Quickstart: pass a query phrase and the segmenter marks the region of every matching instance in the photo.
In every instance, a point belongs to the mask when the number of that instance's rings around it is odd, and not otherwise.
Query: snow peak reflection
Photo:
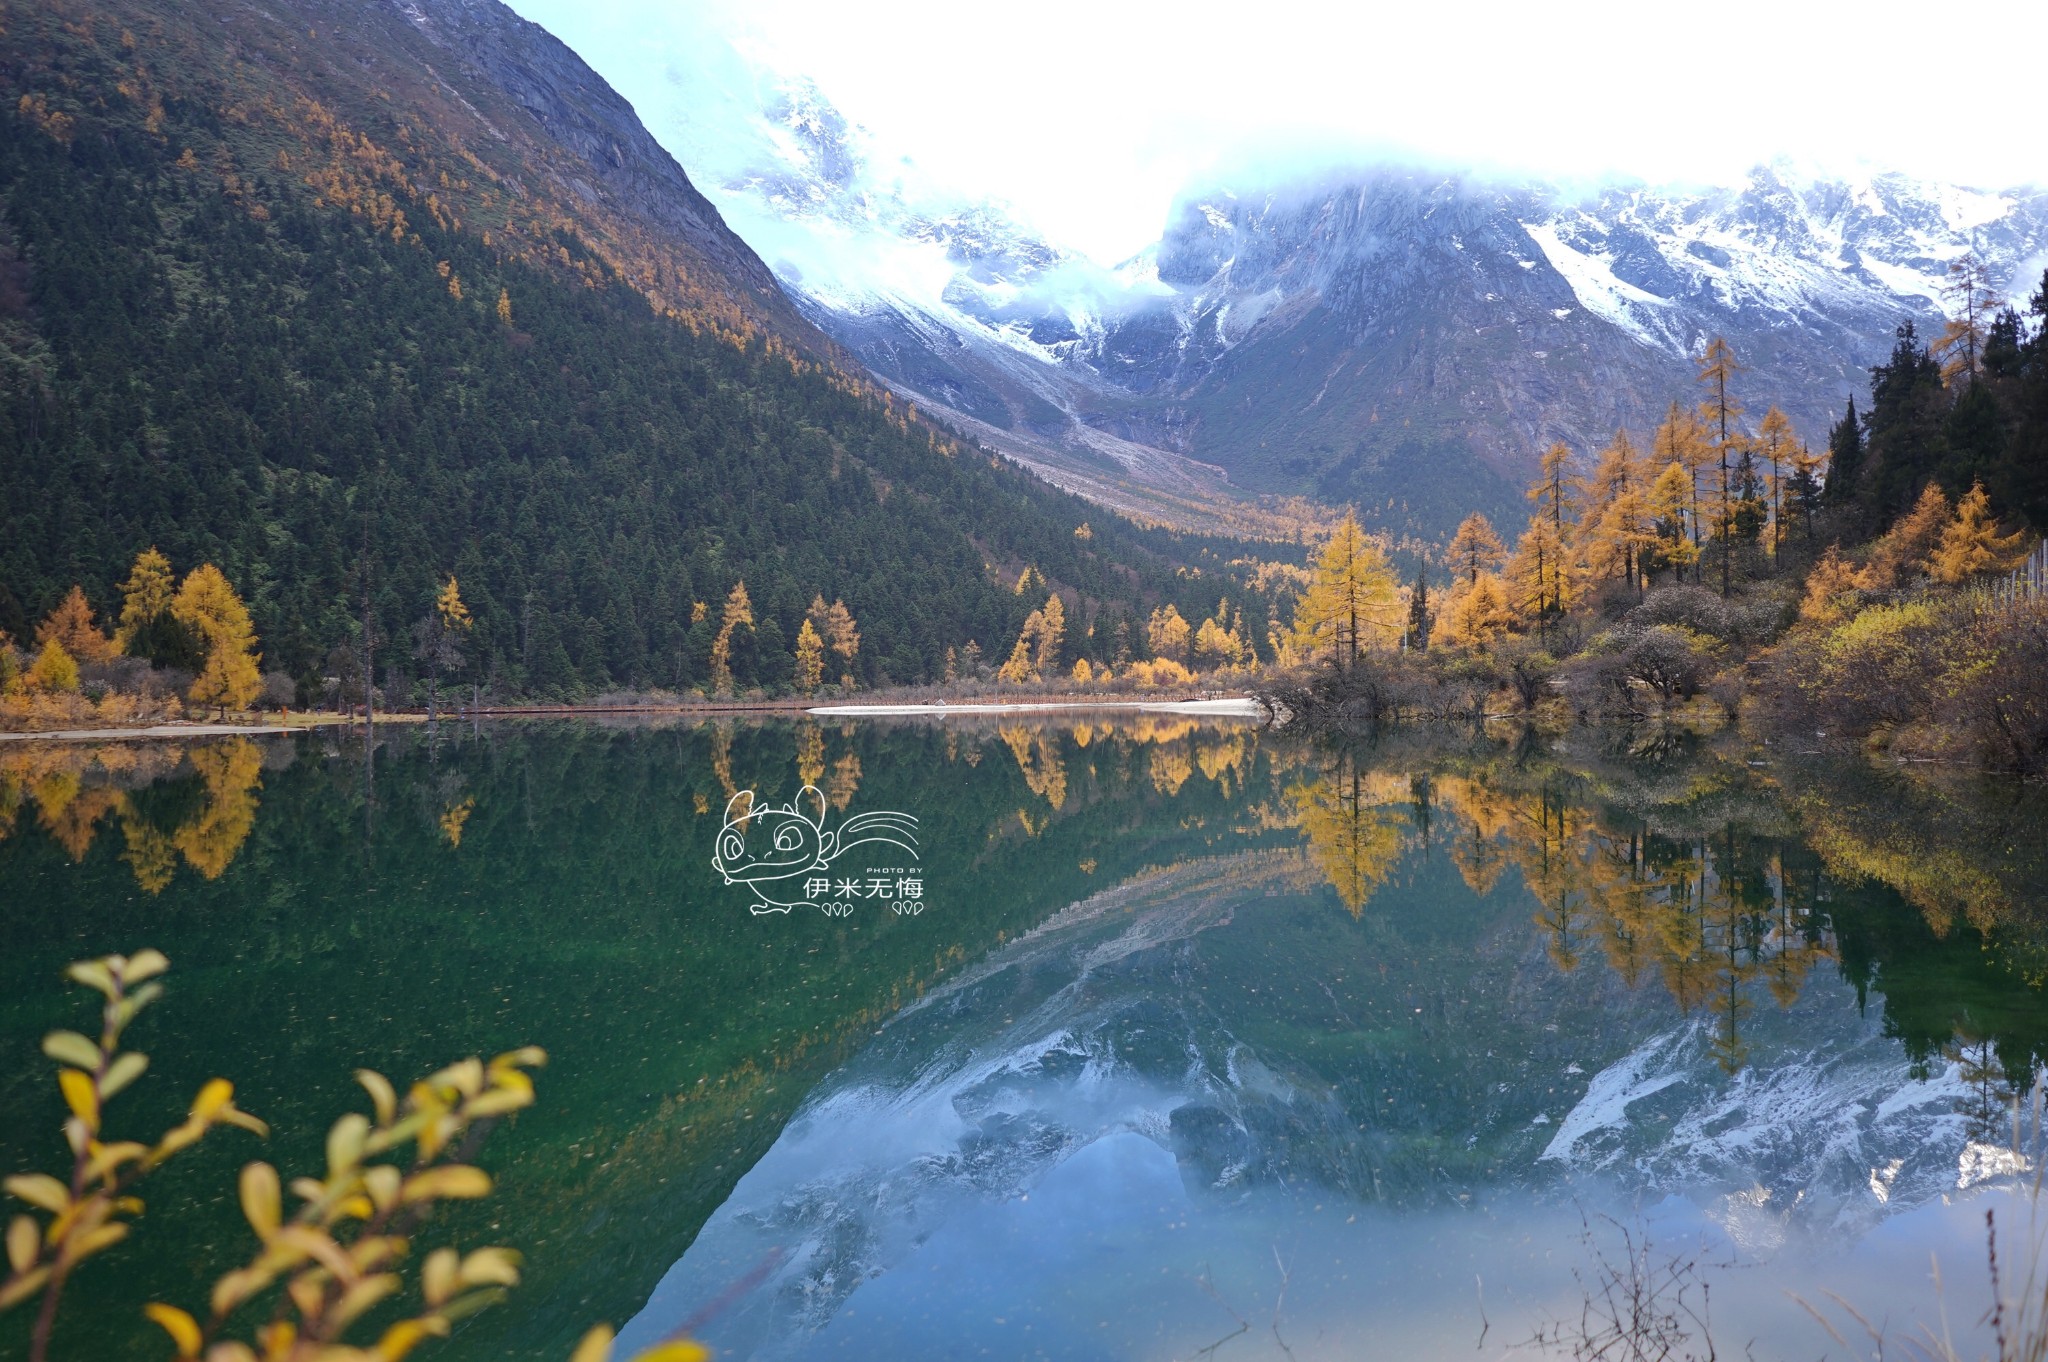
[[[824,828],[827,806],[825,794],[807,783],[787,805],[760,804],[751,789],[737,792],[727,805],[712,864],[728,884],[745,884],[754,895],[753,914],[784,913],[799,905],[816,906],[829,916],[846,917],[863,901],[885,903],[900,916],[923,912],[925,901],[916,835],[917,818],[897,811],[874,811],[847,818],[834,830]],[[856,846],[871,847],[857,871],[839,859]],[[885,856],[889,864],[866,864],[881,858],[883,846],[896,849]]]

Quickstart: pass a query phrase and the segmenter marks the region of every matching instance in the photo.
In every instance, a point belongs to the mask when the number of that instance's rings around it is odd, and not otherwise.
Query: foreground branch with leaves
[[[402,1098],[387,1077],[367,1069],[356,1072],[373,1110],[342,1115],[327,1134],[325,1176],[285,1179],[266,1161],[249,1162],[239,1173],[239,1205],[258,1243],[246,1262],[214,1282],[202,1314],[163,1301],[146,1304],[143,1312],[166,1331],[181,1362],[397,1362],[427,1339],[447,1336],[457,1321],[499,1302],[520,1279],[521,1255],[508,1247],[434,1248],[413,1274],[419,1300],[367,1345],[348,1338],[365,1316],[408,1289],[407,1259],[437,1203],[485,1197],[493,1190],[490,1176],[469,1161],[496,1120],[533,1104],[534,1086],[527,1070],[545,1064],[545,1053],[530,1045],[490,1059],[468,1058],[414,1083]],[[0,1283],[0,1311],[36,1300],[28,1362],[46,1362],[66,1282],[80,1263],[123,1242],[145,1205],[131,1190],[139,1180],[223,1124],[268,1137],[266,1124],[234,1106],[232,1084],[218,1077],[204,1084],[184,1120],[153,1143],[105,1138],[104,1106],[145,1072],[147,1057],[121,1048],[121,1035],[139,1012],[160,996],[168,959],[155,950],[73,963],[67,977],[103,996],[99,1039],[60,1029],[43,1040],[69,1114],[63,1128],[73,1158],[68,1177],[28,1172],[5,1178],[4,1191],[40,1212],[15,1215],[5,1232],[8,1274]],[[709,1354],[697,1343],[674,1338],[639,1356],[637,1362],[700,1362]],[[610,1362],[613,1334],[599,1325],[579,1344],[572,1362]],[[287,1212],[286,1188],[301,1204]]]

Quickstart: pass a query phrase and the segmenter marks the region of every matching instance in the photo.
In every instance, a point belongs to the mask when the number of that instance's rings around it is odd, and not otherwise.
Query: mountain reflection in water
[[[2015,1182],[2012,1123],[2048,1048],[2041,817],[2033,802],[1846,771],[1756,765],[1687,740],[1416,734],[1334,748],[1228,721],[1129,715],[487,727],[273,742],[0,748],[0,1172],[38,1162],[58,1114],[35,1038],[71,1018],[55,975],[67,958],[157,944],[176,966],[136,1104],[200,1071],[226,1073],[280,1132],[279,1162],[308,1163],[356,1064],[398,1071],[531,1041],[551,1051],[538,1106],[492,1142],[502,1196],[447,1232],[527,1250],[528,1283],[442,1346],[445,1358],[560,1357],[591,1320],[631,1316],[629,1344],[686,1325],[733,1356],[1311,1357],[1497,1355],[1570,1313],[1624,1227],[1711,1282],[1717,1334],[1771,1357],[1844,1352],[1784,1294],[1836,1292],[1903,1325],[1935,1318],[1926,1254],[1942,1254],[1950,1324],[1966,1336],[1984,1305],[1983,1215]],[[885,808],[917,816],[929,912],[754,919],[709,868],[722,809],[740,788],[783,803],[809,783],[836,819]],[[162,1250],[79,1281],[77,1340],[112,1356],[155,1345],[125,1303],[181,1293],[241,1232],[227,1205],[214,1220],[143,1225]],[[166,1182],[157,1199],[212,1196],[220,1169]]]
[[[2042,1022],[2034,989],[2006,963],[1982,982],[2027,1023],[2007,1035],[1974,1030],[1975,990],[1948,997],[1949,1031],[1894,1020],[1869,996],[1915,924],[1910,904],[1810,850],[1784,800],[1740,766],[1703,759],[1593,770],[1480,744],[1456,753],[1419,745],[1291,751],[1274,778],[1302,846],[1177,860],[1070,906],[903,1009],[855,1059],[823,1082],[666,1277],[625,1337],[649,1343],[685,1323],[737,1356],[1188,1356],[1210,1346],[1299,1357],[1467,1353],[1488,1329],[1481,1281],[1520,1328],[1490,1335],[1496,1350],[1529,1340],[1530,1320],[1575,1314],[1592,1251],[1626,1231],[1717,1274],[1723,1328],[1816,1352],[1829,1340],[1784,1291],[1937,1309],[1924,1254],[1941,1248],[1959,1268],[1982,1258],[1982,1207],[1953,1197],[2020,1168],[2002,1129],[2037,1064]],[[1042,735],[1010,746],[1038,789],[1057,754]]]

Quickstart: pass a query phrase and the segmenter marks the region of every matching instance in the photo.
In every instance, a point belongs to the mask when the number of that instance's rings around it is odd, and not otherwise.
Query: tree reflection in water
[[[265,751],[249,738],[231,737],[187,745],[121,742],[99,744],[22,743],[0,751],[0,839],[17,831],[26,806],[34,806],[35,820],[76,864],[84,860],[103,824],[117,823],[125,843],[124,857],[142,890],[156,896],[171,884],[179,859],[208,881],[221,877],[254,830]]]
[[[1883,886],[1922,910],[1926,932],[1942,938],[1959,919],[1991,932],[2010,969],[2029,977],[2040,951],[2027,916],[2012,909],[2023,891],[1997,881],[1995,849],[1963,839],[1942,843],[1937,826],[1915,826],[1911,843],[1922,855],[1900,856],[1892,838],[1871,833],[1869,803],[1838,803],[1820,781],[1789,798],[1743,765],[1669,743],[1651,756],[1536,749],[1480,740],[1449,748],[1416,742],[1363,743],[1319,748],[1287,793],[1308,857],[1355,918],[1412,857],[1447,854],[1475,895],[1491,895],[1512,871],[1555,968],[1570,973],[1595,951],[1632,990],[1654,979],[1683,1010],[1713,1015],[1715,1058],[1731,1074],[1746,1063],[1745,1026],[1760,1004],[1790,1009],[1821,962],[1843,963],[1843,932],[1860,939],[1845,972],[1864,987],[1895,961],[1870,958],[1871,922],[1844,919],[1836,904]],[[1920,1064],[1967,1041],[1967,1032],[1901,1021],[1895,1028]],[[1999,1073],[2031,1074],[2037,1046],[2007,1046]],[[1925,868],[1929,860],[1946,869],[1946,879],[1932,882]],[[1967,904],[1957,902],[1956,884],[1978,888]]]

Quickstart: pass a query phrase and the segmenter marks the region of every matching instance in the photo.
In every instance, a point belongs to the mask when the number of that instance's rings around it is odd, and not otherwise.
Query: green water
[[[134,1239],[81,1272],[69,1295],[59,1357],[159,1355],[141,1300],[197,1302],[248,1246],[230,1188],[249,1157],[309,1170],[362,1065],[406,1079],[464,1055],[544,1045],[539,1100],[484,1147],[497,1195],[438,1221],[429,1236],[524,1250],[527,1281],[427,1356],[560,1358],[596,1319],[652,1339],[683,1323],[732,1356],[1186,1356],[1251,1320],[1224,1355],[1368,1356],[1394,1338],[1409,1356],[1473,1350],[1485,1277],[1489,1349],[1522,1339],[1571,1294],[1579,1212],[1602,1209],[1770,1276],[1732,1277],[1726,1310],[1765,1355],[1815,1355],[1828,1341],[1775,1290],[1850,1280],[1902,1300],[1924,1290],[1926,1248],[1950,1246],[1964,1277],[2016,1096],[2030,1089],[2048,1039],[2041,989],[2039,812],[2028,799],[1766,764],[1690,744],[1468,735],[1316,747],[1235,723],[1125,716],[1074,722],[772,722],[670,727],[525,724],[357,737],[0,751],[0,1170],[57,1165],[61,1111],[37,1038],[86,1014],[57,976],[67,960],[155,945],[174,961],[166,998],[131,1033],[153,1067],[113,1108],[113,1130],[159,1129],[215,1073],[277,1131],[267,1145],[229,1131],[155,1177]],[[757,914],[712,863],[732,792],[784,805],[810,780],[826,830],[882,810],[915,817],[917,853],[870,843],[840,861],[889,872],[890,892],[826,913]],[[0,1319],[0,1356],[21,1354],[26,1324]]]

